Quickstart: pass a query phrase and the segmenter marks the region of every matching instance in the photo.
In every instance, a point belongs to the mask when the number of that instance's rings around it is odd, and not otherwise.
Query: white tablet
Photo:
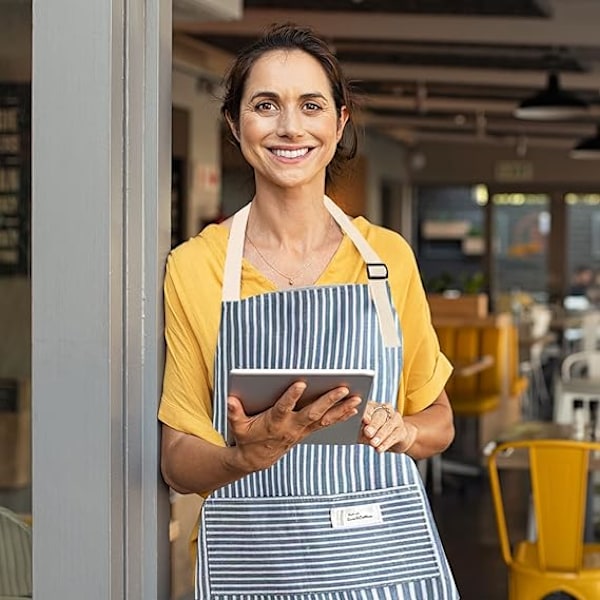
[[[350,395],[358,395],[364,400],[358,408],[358,414],[345,421],[317,431],[305,438],[304,443],[352,444],[357,442],[364,409],[369,398],[374,376],[374,370],[339,369],[234,369],[229,373],[228,386],[228,394],[239,398],[247,414],[254,415],[271,407],[294,382],[303,381],[308,385],[298,404],[299,409],[336,387],[345,386],[350,390]]]

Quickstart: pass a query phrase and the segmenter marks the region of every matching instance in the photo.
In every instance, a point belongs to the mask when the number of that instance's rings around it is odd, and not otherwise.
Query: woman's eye
[[[309,111],[310,112],[312,112],[320,110],[320,106],[316,103],[312,102],[307,102],[305,105],[305,109]]]
[[[255,106],[258,111],[265,112],[271,111],[275,109],[275,105],[270,101],[262,101]]]

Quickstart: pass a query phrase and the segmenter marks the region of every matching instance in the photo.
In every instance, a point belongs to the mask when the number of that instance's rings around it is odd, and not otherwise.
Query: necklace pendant
[[[293,286],[294,284],[293,280],[289,279],[288,282],[289,286]]]

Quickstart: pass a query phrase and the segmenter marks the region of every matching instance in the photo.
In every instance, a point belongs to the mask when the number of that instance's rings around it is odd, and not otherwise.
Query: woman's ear
[[[228,125],[233,136],[238,143],[240,143],[239,133],[238,128],[236,124],[231,117],[230,113],[226,113],[225,116]]]
[[[339,143],[342,137],[346,124],[348,120],[349,116],[348,110],[346,106],[341,106],[340,113],[338,118],[337,133],[337,142]]]

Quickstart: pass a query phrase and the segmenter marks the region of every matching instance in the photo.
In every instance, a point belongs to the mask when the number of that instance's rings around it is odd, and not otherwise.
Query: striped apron
[[[456,600],[458,595],[414,460],[406,455],[388,452],[381,455],[367,445],[327,445],[302,443],[294,447],[273,466],[212,492],[203,505],[199,528],[196,592],[197,600]],[[398,319],[390,300],[387,270],[348,217],[325,196],[325,204],[335,220],[356,245],[367,265],[370,283],[298,288],[239,299],[244,236],[250,204],[234,215],[226,259],[221,320],[215,363],[214,426],[227,439],[226,401],[228,372],[233,368],[366,368],[376,370],[370,400],[389,403],[397,398],[402,365],[402,349]]]

